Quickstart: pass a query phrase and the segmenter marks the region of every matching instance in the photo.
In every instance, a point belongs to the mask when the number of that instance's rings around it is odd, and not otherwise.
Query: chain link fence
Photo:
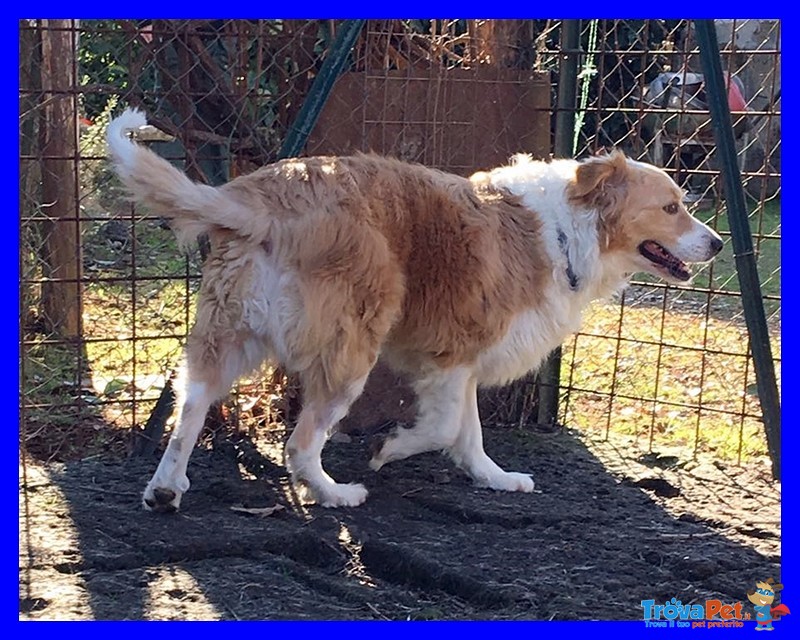
[[[722,254],[696,276],[691,286],[672,287],[638,275],[618,301],[592,308],[580,333],[566,345],[562,379],[562,414],[564,422],[608,436],[615,433],[646,450],[689,447],[693,453],[706,452],[734,461],[766,452],[760,407],[728,225],[723,188],[692,21],[591,21],[584,23],[581,36],[584,54],[579,77],[579,131],[574,140],[577,156],[608,146],[617,146],[637,157],[666,168],[686,191],[693,213],[718,231],[727,242]],[[740,170],[742,174],[776,369],[780,367],[780,25],[779,21],[721,20],[716,21],[724,71],[733,78],[729,92]]]
[[[109,451],[126,452],[152,414],[179,359],[181,345],[191,325],[203,249],[182,255],[164,221],[126,203],[105,159],[104,128],[112,115],[128,104],[144,108],[153,127],[143,135],[154,150],[183,167],[193,178],[215,185],[276,159],[343,24],[339,21],[231,20],[205,21],[31,20],[20,23],[21,420],[24,451],[45,459],[80,457]],[[551,154],[558,83],[562,81],[561,22],[552,20],[367,20],[304,148],[308,155],[373,150],[464,175],[506,162],[511,153]],[[728,241],[723,254],[687,287],[674,288],[639,276],[620,299],[593,307],[582,331],[565,345],[560,388],[560,421],[604,437],[623,437],[649,450],[675,446],[737,460],[766,451],[733,256]],[[715,154],[691,21],[582,21],[573,153],[579,157],[612,145],[667,168],[685,189],[697,216],[727,237],[724,195]],[[737,141],[776,363],[780,364],[780,30],[778,21],[717,21],[725,68],[733,77]],[[210,420],[212,433],[232,423],[250,431],[282,424],[297,408],[297,388],[277,369],[243,382]],[[529,380],[482,401],[488,423],[528,422],[536,399]]]

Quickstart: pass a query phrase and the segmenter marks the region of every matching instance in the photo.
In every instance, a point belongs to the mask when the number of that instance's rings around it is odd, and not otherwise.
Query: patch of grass
[[[104,268],[94,267],[93,272],[94,280],[84,288],[84,336],[92,341],[86,345],[94,374],[106,376],[136,367],[138,376],[160,373],[173,366],[180,347],[180,340],[174,336],[185,336],[194,319],[194,298],[198,285],[196,264],[190,263],[178,249],[170,231],[159,227],[154,221],[136,222],[136,237],[128,240],[130,246],[119,247],[118,251],[126,252],[124,257]],[[187,278],[190,272],[196,276]]]
[[[738,415],[760,416],[752,363],[748,363],[748,335],[743,323],[712,317],[644,305],[597,304],[587,313],[582,331],[565,345],[561,385],[573,388],[563,406],[565,423],[601,436],[610,431],[637,436],[642,447],[674,446],[709,452],[726,459],[740,460],[767,452],[762,428],[759,418]],[[772,328],[773,354],[780,355],[780,333],[778,328]],[[780,377],[780,362],[776,362],[776,373]]]
[[[781,247],[780,243],[781,223],[781,200],[777,197],[752,210],[749,217],[751,230],[754,238],[754,245],[763,295],[780,296],[781,290],[780,285]],[[719,257],[725,258],[730,254],[730,260],[724,260],[718,265],[719,258],[715,260],[715,266],[721,281],[725,283],[725,287],[730,287],[732,281],[734,290],[738,290],[738,281],[735,276],[736,269],[731,250],[729,254],[724,254]],[[717,218],[717,230],[725,236],[730,233],[729,219],[724,209]],[[715,283],[715,288],[719,288],[719,284]]]
[[[779,198],[774,198],[750,210],[749,219],[761,287],[762,295],[779,298],[781,293],[781,246],[780,242],[781,226],[781,202]],[[696,213],[699,218],[712,224],[726,240],[724,249],[711,265],[695,279],[695,286],[709,287],[716,291],[740,291],[730,235],[730,223],[726,209],[717,212],[707,210]],[[766,299],[764,303],[768,316],[780,315],[780,301]],[[741,305],[739,299],[731,298],[730,300]]]

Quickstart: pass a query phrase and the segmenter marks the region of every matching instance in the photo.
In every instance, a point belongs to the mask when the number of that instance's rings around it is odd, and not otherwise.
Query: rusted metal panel
[[[388,71],[375,75],[365,72],[346,73],[338,81],[307,146],[308,155],[327,154],[345,155],[357,151],[372,151],[424,164],[463,175],[505,163],[513,153],[526,152],[542,158],[550,153],[550,82],[548,73],[477,67],[473,69],[436,70],[424,73],[417,71]]]

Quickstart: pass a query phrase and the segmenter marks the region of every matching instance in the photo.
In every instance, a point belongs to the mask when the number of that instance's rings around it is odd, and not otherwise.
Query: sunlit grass
[[[601,436],[609,431],[636,436],[641,447],[662,446],[687,447],[693,452],[704,451],[737,461],[767,452],[762,426],[758,418],[738,415],[760,416],[760,411],[752,362],[748,363],[748,335],[743,324],[725,319],[672,311],[663,312],[659,306],[625,306],[622,315],[618,304],[598,304],[587,313],[582,332],[565,344],[561,383],[571,390],[563,407],[567,424]],[[774,357],[780,356],[780,331],[776,327],[771,332]],[[776,362],[776,372],[780,377],[780,362]]]

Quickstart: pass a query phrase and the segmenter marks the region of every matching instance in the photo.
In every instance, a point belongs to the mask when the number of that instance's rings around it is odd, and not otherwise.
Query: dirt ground
[[[631,457],[626,443],[588,443],[565,431],[547,434],[509,429],[486,429],[486,450],[506,469],[532,472],[538,488],[534,494],[502,494],[476,488],[440,454],[427,454],[389,465],[377,474],[368,469],[368,439],[357,435],[340,437],[329,444],[323,457],[330,473],[339,481],[365,481],[371,495],[360,508],[335,510],[297,504],[280,461],[280,437],[220,442],[195,452],[188,471],[193,485],[177,515],[155,515],[140,510],[140,494],[158,459],[94,459],[46,465],[27,459],[20,471],[20,619],[642,619],[641,600],[699,602],[715,597],[727,602],[743,601],[756,580],[780,576],[780,488],[769,481],[768,467],[760,462],[744,469],[663,456]],[[269,515],[253,515],[231,507],[264,508],[278,504],[285,507]]]

